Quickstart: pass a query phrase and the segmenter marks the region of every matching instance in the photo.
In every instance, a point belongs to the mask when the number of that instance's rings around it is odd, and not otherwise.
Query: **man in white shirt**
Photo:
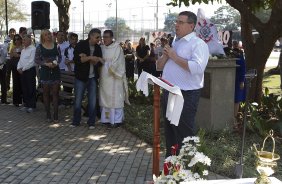
[[[180,87],[184,100],[183,110],[182,111],[178,126],[172,125],[166,118],[165,126],[166,148],[166,156],[171,155],[171,147],[177,145],[178,145],[178,154],[182,144],[183,139],[188,136],[193,136],[196,134],[195,127],[195,117],[200,96],[200,90],[203,86],[204,80],[204,73],[209,57],[209,52],[207,44],[202,40],[193,32],[197,21],[197,17],[193,12],[186,11],[179,13],[175,27],[176,33],[176,37],[173,42],[171,47],[167,44],[164,49],[163,56],[157,60],[157,70],[163,70],[162,78],[166,80],[170,83],[179,87]],[[167,107],[168,92],[164,91],[162,98],[162,107]],[[165,112],[167,108],[163,108]]]
[[[66,48],[64,53],[65,59],[65,63],[69,72],[74,71],[74,63],[73,59],[74,55],[74,49],[78,41],[78,35],[75,33],[70,33],[69,40],[69,47]]]
[[[65,49],[69,47],[69,41],[65,41],[65,35],[63,31],[58,31],[56,36],[57,42],[57,46],[59,54],[59,58],[58,58],[60,65],[59,63],[60,70],[67,71],[68,71],[68,69],[65,63],[65,57],[64,52],[65,54]]]
[[[33,111],[36,106],[36,73],[35,62],[34,62],[36,47],[32,44],[32,40],[31,35],[26,34],[24,35],[23,36],[23,42],[24,48],[21,52],[20,60],[19,61],[17,67],[18,72],[21,74],[21,83],[23,94],[23,99],[24,105],[21,109],[22,111],[26,111],[30,113],[33,112]]]

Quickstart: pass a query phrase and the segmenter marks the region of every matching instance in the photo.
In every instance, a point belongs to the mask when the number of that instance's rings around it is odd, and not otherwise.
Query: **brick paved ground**
[[[152,148],[133,135],[122,128],[107,130],[103,125],[97,125],[95,130],[88,130],[85,124],[77,128],[70,128],[71,109],[60,108],[59,114],[60,116],[60,124],[52,124],[45,122],[45,114],[42,104],[38,102],[38,109],[33,113],[22,112],[17,108],[12,105],[0,105],[0,183],[26,183],[30,184],[37,183],[53,183],[66,184],[77,183],[81,184],[88,183],[132,183],[137,184],[152,180]],[[209,179],[222,178],[214,174],[211,174]]]

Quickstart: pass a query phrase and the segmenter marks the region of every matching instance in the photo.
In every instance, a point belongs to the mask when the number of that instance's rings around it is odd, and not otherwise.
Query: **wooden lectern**
[[[178,86],[174,86],[162,79],[157,78],[151,75],[146,72],[142,72],[136,84],[137,91],[141,90],[146,95],[144,96],[148,96],[148,83],[152,84],[154,85],[153,89],[154,89],[154,116],[153,137],[153,175],[158,176],[159,176],[160,172],[159,170],[160,162],[160,87],[161,87],[169,91],[174,95],[178,95],[178,102],[183,105],[184,100],[183,99],[181,91]],[[173,113],[172,112],[169,114],[175,114],[180,117],[181,112]],[[174,118],[172,121],[174,122],[177,121],[177,126],[178,124],[178,120]],[[182,107],[181,110],[182,112]],[[167,118],[170,119],[172,118]]]

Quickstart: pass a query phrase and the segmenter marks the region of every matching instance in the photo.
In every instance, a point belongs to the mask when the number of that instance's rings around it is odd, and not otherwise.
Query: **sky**
[[[117,7],[118,17],[125,19],[126,23],[130,28],[138,31],[141,30],[141,27],[145,29],[150,28],[156,29],[157,25],[156,24],[157,18],[156,20],[155,15],[157,4],[157,0],[84,0],[84,14],[85,24],[91,23],[93,27],[104,27],[104,23],[107,18],[116,16],[116,1],[118,2]],[[191,11],[197,14],[198,7],[204,9],[207,17],[211,17],[216,9],[222,5],[215,3],[212,5],[200,4],[202,5],[197,4],[189,7],[169,7],[165,5],[171,0],[158,0],[158,29],[163,29],[165,17],[169,12],[174,13],[174,12],[178,13],[185,10]],[[70,16],[70,26],[69,31],[78,32],[82,32],[83,18],[83,4],[82,0],[72,0],[71,5],[69,10]],[[58,12],[57,7],[52,0],[44,0],[50,3],[50,29],[56,31],[58,28]],[[10,23],[9,27],[14,27],[17,31],[20,26],[31,27],[31,18],[29,15],[27,22],[17,23]],[[21,0],[22,4],[21,9],[25,10],[27,14],[31,14],[31,0]]]

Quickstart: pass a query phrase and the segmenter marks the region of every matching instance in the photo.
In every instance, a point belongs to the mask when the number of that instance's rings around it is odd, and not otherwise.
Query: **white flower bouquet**
[[[172,146],[172,155],[165,159],[164,166],[161,176],[157,177],[153,175],[154,183],[158,184],[167,183],[171,184],[183,182],[190,182],[199,180],[203,180],[207,177],[208,173],[207,167],[211,165],[211,159],[203,153],[198,151],[198,148],[201,146],[199,137],[193,136],[195,137],[188,137],[184,138],[182,147],[180,150],[179,155],[176,155],[177,150],[179,145]]]

